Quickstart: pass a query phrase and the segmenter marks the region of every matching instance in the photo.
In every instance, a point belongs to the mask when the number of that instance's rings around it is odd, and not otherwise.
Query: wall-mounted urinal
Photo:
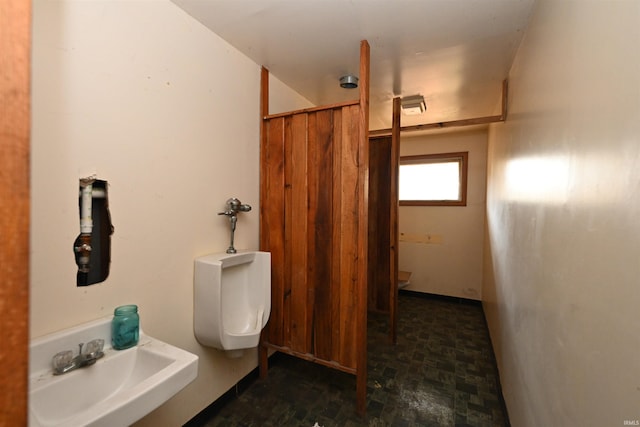
[[[206,255],[195,260],[194,289],[194,331],[196,338],[202,345],[227,351],[228,356],[240,357],[243,349],[258,347],[261,331],[269,319],[271,298],[271,253],[254,251],[231,254],[225,253]]]

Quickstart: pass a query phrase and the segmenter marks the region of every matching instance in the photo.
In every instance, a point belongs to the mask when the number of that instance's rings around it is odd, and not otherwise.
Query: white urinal
[[[194,290],[194,332],[197,339],[202,345],[228,351],[228,355],[237,357],[242,354],[241,350],[258,346],[261,331],[269,319],[271,298],[271,253],[254,251],[231,254],[226,253],[212,254],[195,259]]]

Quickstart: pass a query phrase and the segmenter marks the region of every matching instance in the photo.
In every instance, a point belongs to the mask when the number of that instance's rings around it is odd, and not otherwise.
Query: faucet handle
[[[72,364],[73,358],[73,354],[71,350],[67,350],[56,353],[52,359],[52,363],[54,371],[58,372],[63,370]]]
[[[104,346],[104,340],[102,339],[94,339],[86,344],[85,350],[85,354],[92,355],[96,355],[102,353]]]

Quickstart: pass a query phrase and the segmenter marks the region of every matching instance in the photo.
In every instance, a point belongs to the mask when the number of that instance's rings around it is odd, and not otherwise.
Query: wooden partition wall
[[[389,338],[391,343],[395,344],[397,340],[398,250],[398,182],[400,134],[400,98],[394,98],[393,103],[393,110],[392,131],[391,135],[374,137],[369,138],[369,213],[368,270],[368,311],[385,314],[389,315]]]
[[[356,375],[357,411],[364,415],[366,396],[367,251],[368,213],[368,126],[369,46],[365,40],[361,43],[360,98],[355,101],[268,116],[268,73],[264,69],[262,78],[261,179],[260,249],[272,253],[272,298],[270,319],[262,335],[260,353],[260,370],[263,377],[267,374],[267,350],[272,349]]]

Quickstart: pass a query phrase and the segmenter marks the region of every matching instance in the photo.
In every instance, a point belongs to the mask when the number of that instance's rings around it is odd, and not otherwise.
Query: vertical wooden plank
[[[340,361],[341,312],[340,310],[341,292],[340,293],[342,271],[341,260],[342,253],[341,249],[343,240],[341,223],[340,219],[342,210],[342,164],[343,140],[342,142],[344,117],[343,109],[336,109],[333,115],[334,124],[332,133],[333,143],[332,170],[332,178],[331,182],[332,192],[331,221],[332,244],[331,261],[330,300],[331,334],[331,361]]]
[[[502,83],[502,104],[500,120],[502,121],[506,121],[508,110],[508,79],[504,79]]]
[[[19,0],[3,0],[0,4],[0,190],[0,233],[2,237],[0,245],[0,311],[2,318],[0,325],[0,395],[0,426],[23,426],[27,423],[28,336],[29,292],[29,219],[30,205],[29,201],[30,83],[30,30],[31,2]]]
[[[390,277],[392,286],[390,288],[390,302],[389,306],[390,310],[390,339],[391,343],[396,344],[397,340],[397,310],[398,288],[398,212],[399,199],[398,194],[399,189],[398,183],[400,148],[401,108],[401,97],[396,97],[393,101],[393,109],[390,164],[391,168],[390,191],[390,261]]]
[[[378,291],[379,286],[377,266],[379,265],[377,258],[379,242],[378,240],[379,232],[375,218],[377,217],[376,212],[379,207],[379,190],[381,178],[380,173],[380,138],[370,138],[370,174],[369,178],[370,182],[369,208],[369,226],[368,263],[368,275],[367,279],[368,285],[368,291],[367,306],[369,311],[379,311]]]
[[[265,199],[268,194],[267,181],[265,178],[265,170],[267,163],[267,121],[263,118],[268,115],[269,109],[269,72],[265,67],[261,67],[260,84],[260,188],[259,244],[260,251],[267,251],[268,243],[268,228],[264,222],[265,214],[264,216]],[[268,351],[266,347],[268,328],[264,328],[261,332],[259,350],[259,367],[260,377],[264,379],[267,375],[268,365]]]
[[[282,296],[283,298],[283,341],[277,344],[291,347],[291,281],[292,273],[291,252],[292,230],[291,224],[292,170],[291,160],[292,154],[292,141],[293,137],[292,122],[292,116],[285,117],[284,140],[284,203],[281,208],[284,216],[282,227],[284,235],[284,263]]]
[[[358,156],[359,160],[358,169],[359,220],[358,229],[358,283],[357,296],[358,300],[356,345],[358,349],[356,379],[357,413],[364,415],[366,411],[367,354],[367,278],[368,216],[368,181],[369,169],[368,165],[369,157],[368,152],[370,69],[370,48],[367,40],[362,40],[360,48],[360,67],[359,88],[360,102],[359,109]]]
[[[263,186],[261,205],[261,223],[263,250],[271,252],[272,272],[272,312],[267,326],[268,330],[268,342],[282,345],[284,338],[284,301],[285,269],[284,212],[285,195],[284,166],[285,122],[284,118],[269,119],[266,124],[266,137],[264,149],[264,162],[262,166]]]
[[[365,305],[359,307],[358,288],[358,266],[360,261],[358,257],[358,244],[360,217],[359,205],[360,201],[359,192],[358,146],[359,116],[359,105],[343,108],[341,168],[341,202],[340,217],[336,219],[341,229],[341,240],[339,249],[340,257],[340,301],[339,306],[331,308],[339,310],[340,322],[339,362],[348,367],[357,368],[356,356],[361,349],[357,340],[357,334],[360,308],[366,311],[366,294],[364,301]]]
[[[333,121],[333,110],[324,110],[313,114],[313,125],[309,125],[308,177],[309,211],[308,220],[308,276],[309,291],[308,306],[312,309],[313,316],[310,316],[309,328],[313,333],[313,353],[319,358],[325,360],[331,360],[331,338],[332,334],[331,297],[332,229],[332,193]]]
[[[262,66],[260,80],[260,171],[260,209],[259,230],[260,228],[259,238],[260,250],[267,250],[268,244],[268,228],[266,222],[265,211],[266,205],[265,200],[268,196],[268,175],[266,172],[268,169],[268,130],[268,120],[264,119],[268,113],[269,91],[269,71]]]
[[[287,206],[287,219],[286,223],[287,231],[291,237],[288,242],[290,253],[289,257],[291,273],[290,279],[291,291],[290,319],[291,329],[291,349],[307,354],[310,350],[310,331],[307,330],[310,311],[307,305],[308,290],[307,275],[307,247],[308,243],[307,220],[308,191],[307,186],[307,143],[309,120],[309,114],[297,114],[292,117],[291,134],[290,181],[288,181],[291,196]]]
[[[369,138],[369,182],[370,186],[368,211],[369,215],[368,235],[369,239],[368,248],[368,310],[381,313],[390,313],[390,287],[392,283],[390,272],[391,245],[390,240],[390,219],[391,144],[391,136]]]

